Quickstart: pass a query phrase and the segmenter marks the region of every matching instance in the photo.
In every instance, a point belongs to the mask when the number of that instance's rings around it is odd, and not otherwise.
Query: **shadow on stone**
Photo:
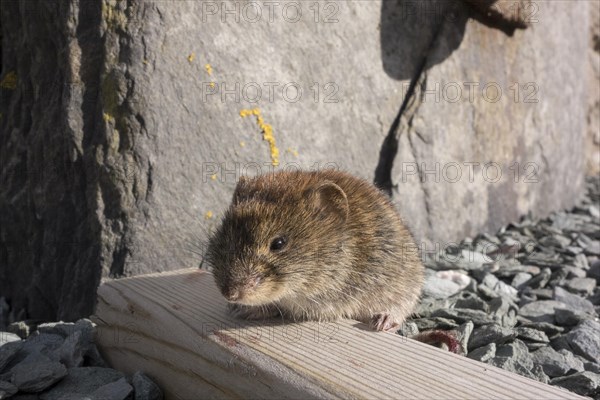
[[[412,99],[420,78],[427,69],[445,60],[461,43],[468,18],[468,8],[462,2],[438,0],[430,0],[419,2],[400,0],[382,2],[380,31],[382,63],[384,71],[393,79],[402,80],[409,80],[409,84],[402,92],[402,103],[382,145],[378,164],[375,171],[374,184],[390,195],[392,191],[391,173],[395,156],[398,150],[398,129],[401,117]]]
[[[517,2],[516,13],[509,9],[504,10],[493,0],[467,0],[463,1],[431,0],[417,1],[397,0],[382,1],[380,27],[380,34],[382,65],[387,75],[396,80],[409,80],[408,86],[402,89],[402,103],[396,116],[381,147],[379,159],[374,175],[374,184],[391,196],[393,184],[391,176],[395,157],[398,152],[398,144],[400,120],[410,102],[413,101],[424,72],[448,58],[461,44],[469,17],[473,18],[489,27],[502,31],[511,37],[516,29],[523,29],[527,27],[524,11],[530,3],[526,1],[522,4]]]
[[[440,0],[427,0],[419,2],[402,0],[382,1],[380,27],[381,52],[383,68],[390,77],[399,80],[412,79],[421,72],[423,61],[427,59],[427,68],[442,62],[460,45],[463,37],[468,14],[468,7],[461,2]],[[432,41],[437,37],[436,32],[442,29],[445,24],[451,28],[443,37],[439,37],[441,46],[436,46]]]

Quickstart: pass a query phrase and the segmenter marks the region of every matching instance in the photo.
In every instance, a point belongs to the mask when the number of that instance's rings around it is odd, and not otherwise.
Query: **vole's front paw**
[[[229,303],[228,307],[230,314],[237,318],[241,319],[254,320],[260,320],[272,318],[278,316],[279,312],[273,307],[267,305],[265,306],[249,306],[233,303]]]
[[[378,313],[373,316],[369,322],[370,328],[377,331],[381,331],[396,332],[400,328],[400,324],[397,323],[393,316],[388,313]]]

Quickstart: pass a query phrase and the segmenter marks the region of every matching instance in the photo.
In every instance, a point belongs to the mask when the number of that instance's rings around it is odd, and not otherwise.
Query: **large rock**
[[[0,154],[0,291],[12,306],[11,319],[74,319],[92,313],[95,289],[103,275],[119,276],[199,265],[205,239],[229,201],[239,173],[267,172],[277,160],[279,169],[340,167],[373,181],[390,193],[419,241],[448,242],[479,231],[491,231],[529,211],[540,216],[572,204],[583,188],[586,89],[584,62],[588,47],[588,1],[574,6],[568,1],[539,2],[530,28],[516,30],[469,18],[474,9],[458,1],[360,1],[282,2],[271,6],[258,2],[219,2],[89,1],[43,2],[3,2],[2,22],[3,55]],[[261,140],[272,129],[275,143]],[[239,113],[257,107],[260,115]]]
[[[590,8],[590,43],[588,51],[588,77],[590,88],[588,98],[588,132],[586,141],[587,163],[587,174],[594,176],[600,175],[600,2],[591,2],[589,6]]]
[[[66,377],[53,387],[39,397],[43,400],[58,400],[66,398],[71,394],[75,398],[81,398],[85,394],[92,393],[108,384],[119,381],[124,378],[123,373],[109,368],[87,367],[81,367],[79,368],[70,368]],[[78,397],[73,395],[80,395]]]
[[[566,115],[563,110],[572,108],[572,101],[582,105],[586,100],[586,89],[582,79],[573,85],[556,85],[552,83],[568,77],[569,82],[585,71],[585,61],[574,67],[574,59],[585,60],[588,40],[586,28],[574,32],[577,41],[567,33],[571,27],[567,20],[588,26],[588,16],[566,1],[534,2],[538,11],[531,29],[517,30],[512,37],[470,20],[463,24],[445,21],[426,54],[425,69],[415,76],[419,81],[408,107],[401,113],[399,129],[394,133],[398,146],[392,182],[399,185],[394,191],[400,208],[409,219],[418,237],[447,241],[479,231],[495,231],[499,221],[515,220],[530,209],[536,215],[543,215],[552,210],[568,206],[581,192],[584,174],[583,141],[585,128],[585,108],[573,109],[573,114]],[[575,197],[564,193],[557,179],[574,187]],[[548,65],[558,58],[564,59],[556,69]],[[445,62],[430,65],[442,56]],[[561,132],[575,132],[574,139]],[[469,87],[473,87],[474,95],[470,98]],[[453,40],[462,36],[458,46]],[[416,166],[422,176],[413,172]],[[546,114],[554,109],[557,115]]]
[[[40,392],[49,387],[67,375],[67,370],[63,364],[53,361],[51,362],[42,362],[26,364],[20,364],[13,368],[10,372],[12,376],[11,382],[18,387],[19,391],[30,392]]]
[[[600,360],[600,323],[593,320],[586,320],[581,322],[578,326],[567,334],[566,337],[570,345],[574,350],[575,353],[593,362]]]

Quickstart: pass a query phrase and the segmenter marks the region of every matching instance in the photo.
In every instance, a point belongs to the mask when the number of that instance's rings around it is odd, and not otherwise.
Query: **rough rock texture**
[[[600,174],[600,2],[590,2],[590,44],[588,50],[588,79],[590,83],[587,114],[588,132],[586,141],[587,161],[587,173],[591,175],[596,175]]]
[[[17,393],[18,389],[17,387],[9,382],[4,381],[0,381],[0,400],[6,399]]]
[[[475,330],[472,335],[468,344],[469,350],[478,348],[489,343],[503,344],[507,341],[514,339],[516,335],[512,328],[503,328],[500,326],[493,324],[488,325],[484,325]]]
[[[533,356],[533,362],[540,365],[549,377],[556,377],[565,375],[572,370],[579,372],[583,371],[583,363],[579,362],[579,365],[573,365],[571,361],[575,362],[579,361],[572,357],[570,358],[556,351],[550,347],[544,347],[530,354]]]
[[[509,3],[505,1],[491,0],[464,0],[472,6],[477,13],[475,16],[479,20],[503,30],[511,35],[518,28],[523,29],[531,25],[533,11],[535,7],[530,0],[522,0]]]
[[[162,400],[163,396],[162,392],[156,384],[144,374],[138,371],[132,377],[132,384],[135,390],[135,400]]]
[[[590,360],[590,361],[598,363],[600,359],[600,323],[591,320],[581,321],[581,323],[567,335],[567,339],[571,347],[575,353]]]
[[[130,395],[134,388],[127,382],[126,378],[123,377],[117,381],[106,384],[102,386],[93,392],[90,397],[95,400],[96,399],[102,399],[121,400],[130,399],[129,395]]]
[[[2,372],[7,365],[12,361],[23,347],[23,342],[19,341],[4,343],[0,348],[0,372]]]
[[[512,372],[538,380],[545,383],[548,383],[548,377],[544,374],[543,369],[539,364],[535,364],[531,356],[528,352],[527,347],[523,342],[517,339],[512,343],[500,346],[496,349],[496,356],[487,362],[493,365],[505,369]]]
[[[584,371],[572,375],[551,379],[550,384],[560,386],[579,394],[584,395],[595,392],[600,385],[600,375],[588,371]]]
[[[123,373],[106,367],[94,343],[95,325],[86,318],[73,323],[56,322],[38,325],[37,330],[30,326],[32,334],[21,340],[0,344],[0,400],[16,394],[15,399],[27,398],[49,400],[78,400],[82,399],[101,400],[117,400],[126,399],[160,400],[164,397],[159,387],[141,371],[135,372],[131,378],[126,378]],[[6,334],[0,331],[0,335]]]
[[[67,370],[64,365],[58,362],[39,362],[34,364],[30,363],[22,363],[13,368],[10,372],[12,376],[11,381],[20,391],[27,392],[40,392],[60,380],[67,375]]]
[[[571,61],[585,59],[588,49],[588,2],[573,7],[569,1],[539,2],[527,29],[513,29],[480,18],[470,5],[455,1],[320,1],[316,10],[306,2],[283,2],[271,10],[237,1],[213,2],[87,1],[44,2],[3,2],[0,180],[0,293],[11,306],[10,319],[72,319],[91,314],[95,289],[102,275],[118,276],[199,265],[206,235],[228,203],[238,174],[267,172],[276,158],[280,168],[344,168],[375,182],[389,192],[419,239],[442,243],[482,231],[491,231],[529,211],[540,216],[572,204],[582,189],[587,95],[586,64]],[[240,110],[258,107],[263,128],[252,114],[243,119]],[[276,148],[261,139],[261,129],[268,133],[272,127]]]
[[[43,400],[58,400],[62,399],[66,396],[76,394],[81,395],[92,393],[107,384],[118,381],[123,378],[123,374],[118,371],[106,368],[90,367],[85,367],[81,368],[70,368],[67,376],[49,390],[41,394],[40,397]]]
[[[117,179],[102,154],[105,142],[97,115],[101,115],[101,104],[97,103],[100,73],[103,65],[99,5],[95,2],[83,2],[80,9],[78,2],[10,1],[2,3],[3,75],[1,96],[0,205],[0,293],[11,303],[12,320],[31,318],[72,318],[91,314],[93,290],[98,284],[103,270],[107,273],[114,261],[115,240],[107,225],[122,226],[121,209],[112,203],[118,198]],[[7,86],[6,75],[13,72],[17,84]]]
[[[486,345],[481,347],[480,347],[475,350],[468,353],[468,357],[481,362],[487,362],[495,357],[496,349],[496,343],[490,343]]]

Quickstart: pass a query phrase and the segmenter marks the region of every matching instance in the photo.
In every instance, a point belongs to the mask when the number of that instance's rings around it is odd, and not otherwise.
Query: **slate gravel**
[[[10,333],[0,331],[0,399],[17,398],[32,398],[44,400],[87,399],[109,399],[113,400],[136,399],[160,400],[164,397],[156,384],[147,376],[139,371],[128,377],[118,371],[106,367],[93,341],[95,329],[94,324],[85,318],[74,323],[49,323],[38,325],[21,322],[9,327],[25,337],[23,339]],[[27,329],[22,329],[24,325],[29,325]]]
[[[460,338],[466,323],[474,323],[467,341],[462,340],[462,353],[473,359],[483,362],[596,399],[600,399],[600,290],[598,283],[600,276],[600,178],[587,180],[587,194],[578,206],[569,211],[556,212],[541,221],[526,217],[499,230],[496,235],[483,234],[463,241],[436,254],[429,254],[424,258],[427,270],[424,295],[415,315],[408,322],[421,332],[431,329],[451,330]]]

